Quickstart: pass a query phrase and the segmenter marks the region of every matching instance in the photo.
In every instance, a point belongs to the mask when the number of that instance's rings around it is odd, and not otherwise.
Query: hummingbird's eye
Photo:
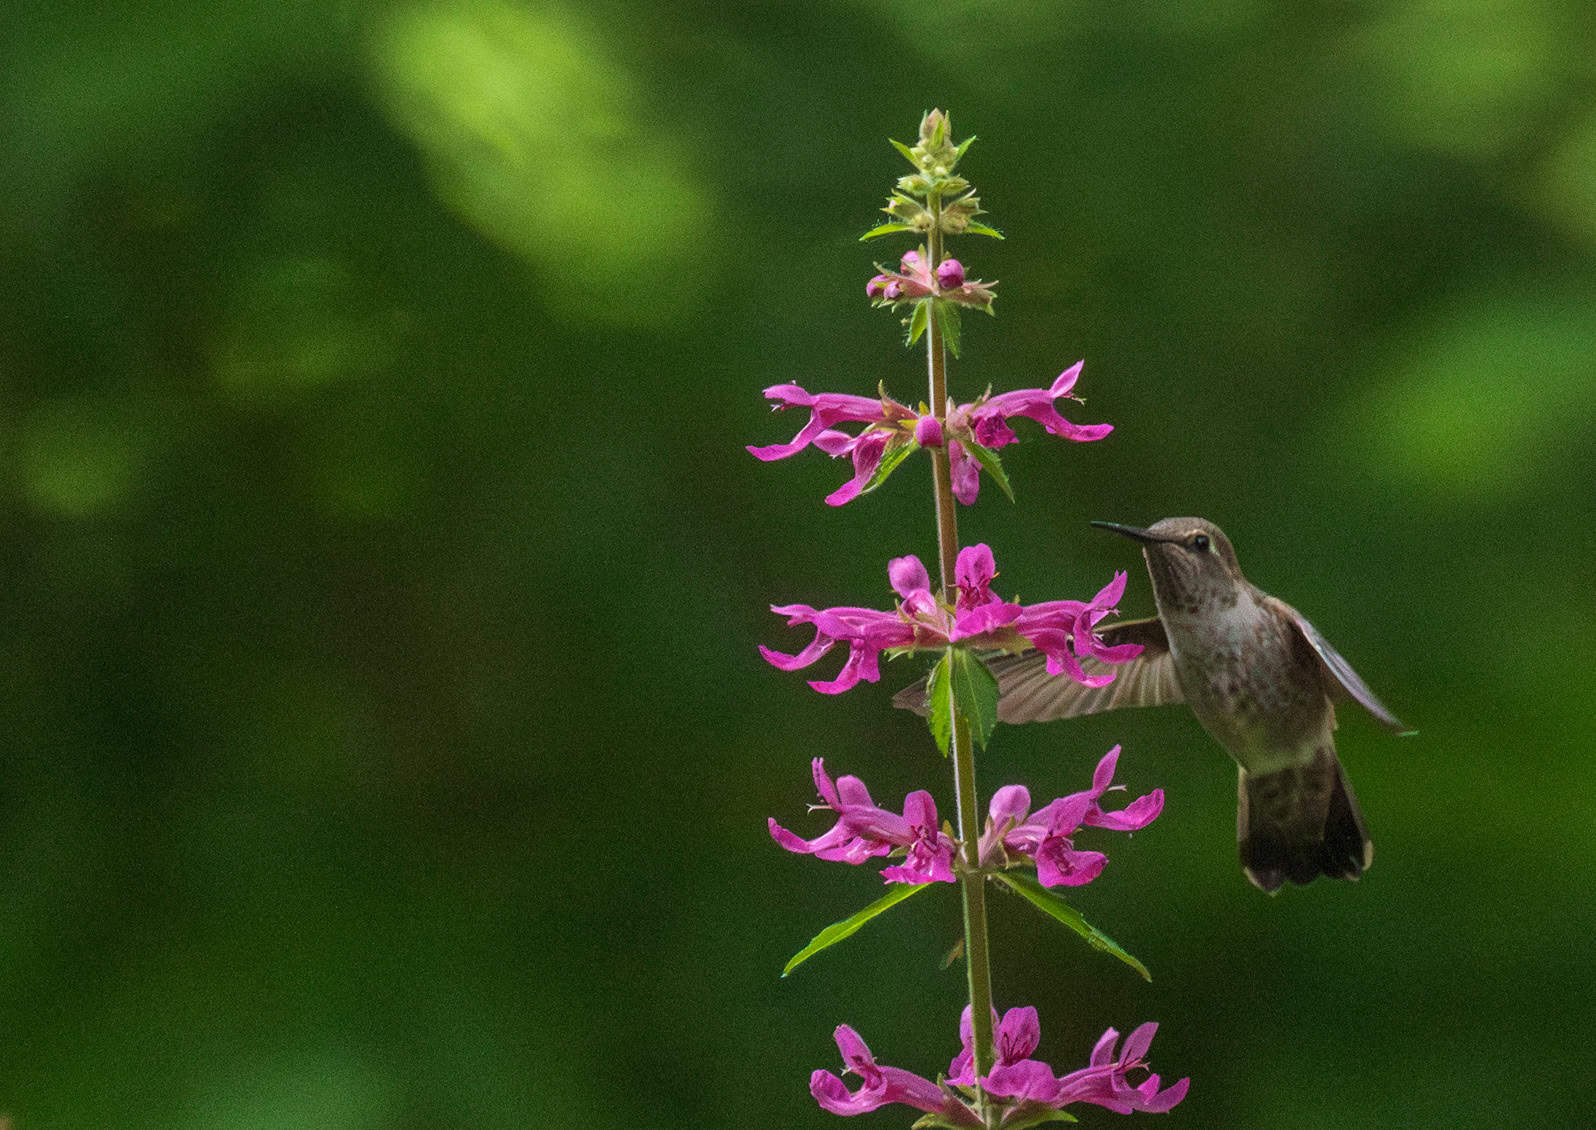
[[[1193,537],[1191,544],[1194,550],[1200,553],[1205,553],[1209,551],[1210,547],[1210,538],[1205,534],[1198,534]]]

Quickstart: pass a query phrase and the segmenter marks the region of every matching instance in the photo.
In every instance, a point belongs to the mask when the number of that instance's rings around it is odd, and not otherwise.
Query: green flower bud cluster
[[[946,234],[977,233],[1000,237],[999,233],[974,219],[983,212],[973,187],[967,179],[954,173],[954,168],[975,137],[971,137],[956,145],[951,142],[951,120],[943,111],[933,110],[922,117],[917,144],[912,147],[893,141],[894,146],[918,171],[901,177],[883,209],[894,222],[877,229],[870,234],[884,234],[888,231],[910,231],[923,234],[936,227]]]

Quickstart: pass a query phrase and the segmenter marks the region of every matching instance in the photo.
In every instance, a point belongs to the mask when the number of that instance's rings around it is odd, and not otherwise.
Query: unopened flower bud
[[[955,259],[949,258],[943,260],[936,269],[936,276],[939,286],[945,290],[956,289],[963,285],[965,278],[963,266]]]
[[[934,416],[926,415],[920,417],[917,421],[914,434],[916,443],[922,448],[934,448],[943,446],[944,438],[942,423]]]

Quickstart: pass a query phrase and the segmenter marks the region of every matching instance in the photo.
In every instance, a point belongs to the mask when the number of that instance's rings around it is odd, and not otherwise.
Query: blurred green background
[[[1366,881],[1259,895],[1235,865],[1233,769],[1184,711],[1147,711],[999,732],[982,786],[1023,779],[1043,798],[1082,788],[1102,751],[1123,742],[1122,782],[1167,789],[1166,815],[1135,839],[1099,834],[1112,862],[1077,904],[1153,969],[1151,985],[1003,898],[994,923],[999,1000],[1041,1008],[1045,1060],[1078,1065],[1102,1029],[1160,1020],[1153,1065],[1194,1085],[1169,1126],[1257,1128],[1589,1126],[1596,1024],[1592,716],[1596,294],[1596,34],[1582,0],[1061,4],[349,2],[11,3],[0,42],[0,578],[0,1107],[18,1130],[822,1126],[807,1075],[837,1062],[832,1026],[853,1023],[883,1060],[934,1075],[954,1053],[963,972],[938,966],[958,930],[955,898],[923,896],[782,982],[779,968],[819,927],[878,896],[876,875],[784,854],[766,836],[767,815],[811,835],[809,758],[863,776],[883,803],[924,785],[950,810],[949,780],[917,721],[886,706],[914,668],[830,700],[758,660],[756,643],[795,647],[770,602],[886,604],[886,558],[934,548],[922,470],[838,512],[820,503],[847,471],[816,454],[766,467],[741,448],[788,438],[801,420],[766,413],[764,385],[921,397],[919,366],[862,288],[904,242],[862,245],[923,109],[948,107],[958,135],[981,135],[965,165],[1006,240],[956,244],[974,276],[1001,279],[998,319],[968,318],[955,394],[1040,385],[1085,356],[1078,421],[1117,425],[1103,444],[1025,440],[1005,454],[1019,505],[988,486],[961,531],[995,546],[1005,593],[1079,598],[1129,568],[1128,616],[1152,607],[1135,549],[1085,524],[1202,513],[1227,528],[1252,579],[1302,608],[1420,736],[1398,741],[1346,710],[1340,746],[1380,849]]]

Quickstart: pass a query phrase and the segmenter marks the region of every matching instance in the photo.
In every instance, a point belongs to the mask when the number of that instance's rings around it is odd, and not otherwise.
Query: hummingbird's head
[[[1096,521],[1091,524],[1142,542],[1160,614],[1182,613],[1195,615],[1234,606],[1244,589],[1244,579],[1231,544],[1223,532],[1212,523],[1197,517],[1165,518],[1146,528]]]

